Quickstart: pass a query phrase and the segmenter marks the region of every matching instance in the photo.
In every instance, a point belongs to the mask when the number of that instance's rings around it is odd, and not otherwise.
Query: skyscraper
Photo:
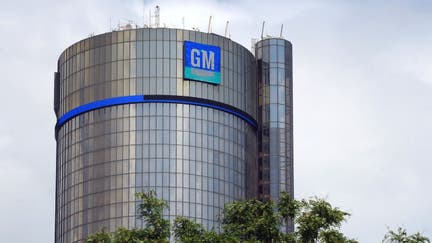
[[[290,195],[294,195],[293,169],[293,150],[292,81],[292,44],[286,40],[279,38],[268,38],[257,42],[255,47],[258,72],[257,78],[258,84],[258,117],[259,121],[258,138],[258,167],[259,179],[258,177],[259,198],[263,200],[270,199],[277,200],[281,191],[289,191]],[[293,230],[294,224],[288,224],[288,230]]]
[[[186,30],[162,28],[138,28],[111,32],[84,39],[67,48],[60,56],[55,76],[54,109],[58,119],[55,131],[57,143],[56,209],[55,242],[80,242],[88,235],[105,227],[111,231],[121,226],[130,228],[143,226],[141,220],[136,217],[137,202],[135,198],[135,192],[155,189],[159,197],[168,201],[170,209],[163,213],[170,219],[180,215],[192,218],[210,228],[218,226],[218,217],[225,203],[238,199],[255,198],[277,198],[280,191],[293,192],[292,167],[292,90],[291,45],[288,41],[276,38],[264,39],[256,44],[256,57],[247,49],[227,38],[215,34]]]

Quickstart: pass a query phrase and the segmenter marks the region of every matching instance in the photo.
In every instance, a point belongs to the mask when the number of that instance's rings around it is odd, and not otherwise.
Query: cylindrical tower
[[[164,214],[171,219],[179,215],[192,218],[210,228],[218,226],[218,215],[226,202],[257,196],[256,168],[257,154],[257,90],[255,58],[247,49],[229,39],[213,34],[185,30],[161,28],[146,28],[112,32],[88,38],[73,44],[62,53],[58,61],[58,69],[55,76],[54,108],[58,119],[56,126],[57,152],[56,163],[56,217],[55,242],[82,242],[88,235],[104,228],[111,231],[121,226],[130,228],[143,226],[141,220],[137,219],[135,192],[155,189],[158,196],[169,202],[169,209]]]
[[[259,126],[258,130],[259,152],[258,160],[259,174],[259,197],[264,200],[268,199],[277,200],[281,191],[288,191],[292,197],[294,196],[293,175],[293,107],[292,102],[293,98],[292,93],[292,46],[289,41],[279,38],[266,38],[256,43],[257,75],[259,95],[258,114]],[[293,229],[292,224],[289,228]]]

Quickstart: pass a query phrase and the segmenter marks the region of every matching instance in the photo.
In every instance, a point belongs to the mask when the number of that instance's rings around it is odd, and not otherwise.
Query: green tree
[[[350,242],[339,231],[339,227],[349,214],[337,208],[333,208],[331,204],[322,199],[315,198],[308,200],[303,200],[298,202],[300,206],[296,216],[295,214],[295,221],[298,225],[296,233],[298,234],[298,238],[301,242],[308,243],[317,242],[318,238],[322,242]],[[337,238],[339,241],[332,241]]]
[[[353,239],[350,239],[346,237],[340,232],[338,230],[330,229],[328,230],[324,230],[320,232],[319,237],[319,242],[326,243],[357,243],[357,241]]]
[[[106,232],[105,229],[102,229],[101,231],[94,233],[96,234],[91,235],[86,239],[86,243],[112,243],[113,241],[113,234],[109,232]]]
[[[87,238],[86,243],[133,243],[156,242],[168,242],[170,234],[170,226],[169,221],[163,218],[163,210],[168,207],[167,202],[156,197],[155,191],[151,190],[152,191],[136,193],[136,197],[142,200],[142,203],[138,207],[139,216],[144,220],[146,227],[142,229],[132,229],[130,230],[122,227],[113,232],[106,232],[105,229],[92,235]]]
[[[138,212],[140,217],[144,219],[146,226],[143,230],[144,235],[147,240],[153,240],[164,241],[168,239],[170,235],[170,225],[169,220],[163,218],[163,210],[168,207],[167,202],[162,199],[157,198],[155,191],[152,190],[146,193],[142,192],[136,193],[136,196],[142,200],[142,202],[139,206]]]
[[[253,199],[232,202],[225,205],[222,216],[220,232],[205,229],[203,225],[184,217],[178,217],[174,220],[173,231],[175,242],[188,243],[196,242],[200,243],[223,242],[233,243],[248,242],[262,243],[266,242],[309,243],[356,243],[357,241],[346,237],[339,230],[342,222],[350,215],[322,199],[314,198],[299,201],[290,197],[288,193],[282,192],[277,203],[271,200],[264,202]],[[157,198],[154,191],[136,193],[137,198],[143,200],[138,209],[139,216],[143,219],[146,227],[142,229],[132,229],[120,228],[113,232],[108,232],[104,229],[88,237],[86,243],[133,243],[156,242],[168,242],[170,235],[170,226],[169,221],[163,218],[163,210],[168,207],[167,202]],[[384,236],[383,243],[430,243],[430,240],[418,233],[409,236],[405,229],[399,228],[396,232],[391,230]],[[280,231],[281,227],[293,221],[297,224],[296,231],[285,234]]]
[[[272,201],[263,202],[253,199],[233,202],[225,205],[223,212],[222,225],[222,232],[206,231],[202,225],[193,222],[186,218],[177,219],[174,228],[176,242],[286,242],[295,243],[299,242],[306,243],[320,242],[325,243],[353,243],[358,242],[344,236],[339,230],[341,224],[349,214],[337,208],[333,208],[329,203],[322,199],[315,198],[308,200],[304,200],[298,201],[290,197],[288,193],[282,193],[278,202],[276,203]],[[297,226],[297,230],[291,233],[285,234],[280,231],[284,224],[292,220],[296,221]]]
[[[277,202],[271,200],[264,202],[255,199],[236,201],[225,205],[222,215],[220,232],[205,229],[203,225],[184,217],[177,217],[174,222],[173,229],[174,239],[178,242],[186,243],[199,242],[203,243],[220,242],[266,242],[313,243],[317,242],[328,243],[352,243],[357,241],[346,238],[339,230],[340,225],[349,214],[334,207],[324,200],[316,198],[298,201],[290,197],[288,193],[283,192]],[[120,228],[111,233],[104,230],[88,237],[86,243],[131,243],[154,242],[168,242],[170,235],[170,226],[169,221],[163,218],[163,210],[168,207],[166,201],[157,198],[154,190],[144,193],[137,193],[136,196],[143,201],[139,206],[138,213],[145,223],[145,229],[130,229]],[[297,225],[296,231],[286,234],[280,230],[284,225],[293,220]]]
[[[240,240],[267,242],[271,242],[280,239],[280,228],[282,224],[274,205],[273,201],[264,202],[254,199],[250,199],[252,200],[236,201],[225,205],[223,212],[222,227],[224,233],[231,235]]]
[[[239,240],[233,237],[223,233],[217,233],[212,230],[205,230],[202,224],[196,223],[187,218],[180,216],[175,219],[173,229],[175,238],[177,242],[192,243],[198,242],[202,243],[223,242],[239,242]]]
[[[414,234],[410,235],[408,235],[407,231],[401,227],[400,226],[396,232],[391,230],[388,231],[384,237],[385,238],[381,241],[384,243],[430,243],[430,239],[424,236],[423,236],[418,232]]]

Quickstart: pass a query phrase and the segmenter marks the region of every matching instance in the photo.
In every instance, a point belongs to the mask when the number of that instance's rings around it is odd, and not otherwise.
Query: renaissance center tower
[[[142,220],[136,216],[138,203],[134,193],[154,189],[159,197],[167,201],[170,207],[163,214],[172,221],[177,216],[185,216],[203,224],[207,228],[218,228],[220,215],[225,203],[248,198],[277,199],[280,191],[288,191],[293,196],[292,51],[291,43],[281,38],[265,38],[255,45],[256,54],[228,38],[215,34],[188,30],[164,28],[131,28],[93,36],[71,45],[60,55],[54,80],[54,109],[58,120],[55,127],[56,149],[56,189],[55,242],[82,242],[88,235],[105,228],[111,232],[120,227],[143,227]]]

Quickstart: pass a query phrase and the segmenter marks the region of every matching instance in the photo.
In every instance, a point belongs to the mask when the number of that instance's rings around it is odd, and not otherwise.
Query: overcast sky
[[[54,242],[55,151],[54,126],[56,121],[53,109],[53,73],[56,69],[57,58],[65,48],[92,33],[97,34],[108,32],[111,26],[131,20],[139,24],[148,23],[148,10],[158,4],[161,8],[161,22],[170,27],[182,28],[182,16],[186,28],[198,27],[202,31],[207,31],[208,17],[213,16],[213,32],[223,35],[226,21],[230,21],[229,30],[232,39],[249,48],[251,37],[260,37],[262,21],[266,21],[264,35],[278,36],[283,23],[283,36],[293,43],[294,79],[295,194],[298,199],[316,195],[327,199],[333,204],[353,214],[342,228],[346,234],[363,242],[380,242],[388,228],[405,227],[410,232],[418,231],[432,238],[432,6],[431,0],[381,1],[354,0],[280,1],[245,0],[239,1],[146,1],[143,19],[143,1],[91,1],[87,0],[69,1],[2,1],[0,12],[0,207],[0,233],[2,242]]]

